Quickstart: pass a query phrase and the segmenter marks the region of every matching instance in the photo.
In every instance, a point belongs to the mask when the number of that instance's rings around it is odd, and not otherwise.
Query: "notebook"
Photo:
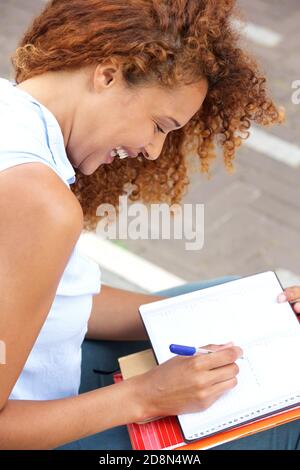
[[[178,415],[179,424],[185,441],[190,442],[269,416],[290,408],[294,408],[300,404],[300,383],[299,372],[300,350],[300,329],[298,321],[289,303],[280,304],[275,300],[282,289],[275,272],[264,272],[216,286],[139,306],[139,311],[150,339],[157,363],[161,364],[174,356],[169,350],[169,345],[173,343],[195,346],[201,346],[212,343],[223,344],[231,341],[243,348],[243,359],[236,360],[239,366],[238,385],[226,393],[207,409],[203,411]]]

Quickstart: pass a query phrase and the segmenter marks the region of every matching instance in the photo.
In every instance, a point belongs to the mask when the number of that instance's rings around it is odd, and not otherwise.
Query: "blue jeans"
[[[151,344],[147,341],[99,341],[85,340],[82,347],[82,373],[80,391],[82,393],[113,384],[112,374],[107,375],[94,373],[93,369],[105,371],[110,371],[118,369],[118,357],[119,357],[149,348]],[[300,449],[300,421],[298,420],[291,423],[285,424],[269,430],[215,447],[213,449],[228,450],[283,450]],[[119,426],[70,443],[60,447],[54,450],[128,450],[132,449],[126,426]],[[226,282],[235,279],[233,276],[210,281],[189,283],[184,285],[157,292],[154,294],[170,297],[197,290]]]

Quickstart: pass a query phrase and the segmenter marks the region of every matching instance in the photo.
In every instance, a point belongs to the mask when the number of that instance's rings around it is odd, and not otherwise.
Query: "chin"
[[[83,175],[88,176],[92,175],[96,170],[98,168],[90,170],[87,169],[83,170],[85,169],[80,169],[80,171]]]

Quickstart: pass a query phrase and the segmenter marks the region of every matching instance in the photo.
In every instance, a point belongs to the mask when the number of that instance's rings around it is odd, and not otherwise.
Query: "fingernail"
[[[286,301],[287,301],[287,299],[286,294],[283,293],[281,294],[277,297],[277,301],[280,303],[282,303]]]

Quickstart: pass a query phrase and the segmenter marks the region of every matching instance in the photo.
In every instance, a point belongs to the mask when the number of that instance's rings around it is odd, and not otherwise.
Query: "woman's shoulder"
[[[16,165],[35,161],[43,163],[52,168],[64,181],[66,185],[68,185],[75,182],[75,172],[65,153],[63,138],[59,125],[54,116],[45,108],[27,93],[21,90],[8,80],[0,78],[0,171]]]
[[[21,92],[15,88],[11,82],[4,79],[0,79],[0,133],[1,137],[0,142],[0,150],[10,150],[24,148],[24,142],[31,147],[44,146],[46,142],[45,129],[42,117],[38,106],[33,102],[25,98]]]
[[[82,208],[77,198],[61,180],[56,173],[46,166],[37,162],[33,162],[25,165],[18,165],[5,172],[0,172],[0,192],[1,200],[6,202],[0,206],[0,215],[2,210],[5,211],[8,199],[11,213],[18,214],[17,208],[24,207],[32,213],[31,221],[36,223],[41,214],[52,214],[54,219],[60,222],[70,222],[76,226],[83,227],[83,213]],[[15,223],[19,225],[18,217],[14,217]]]

